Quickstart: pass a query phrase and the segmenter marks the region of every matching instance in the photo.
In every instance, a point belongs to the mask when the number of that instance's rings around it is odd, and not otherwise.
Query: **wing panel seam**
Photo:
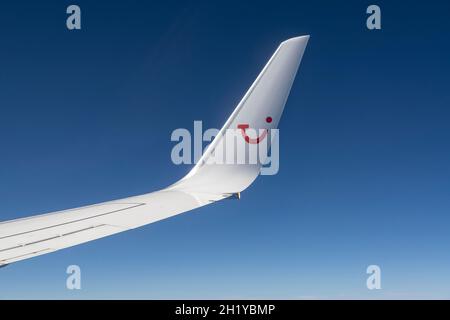
[[[83,221],[85,221],[94,218],[103,216],[122,211],[135,208],[146,204],[144,203],[140,203],[133,206],[116,210],[96,215],[91,216],[89,217],[71,221],[59,224],[53,225],[48,227],[40,228],[24,232],[14,234],[2,237],[0,237],[0,240],[22,235],[32,233],[38,231],[45,230],[61,226],[67,225],[78,222]]]

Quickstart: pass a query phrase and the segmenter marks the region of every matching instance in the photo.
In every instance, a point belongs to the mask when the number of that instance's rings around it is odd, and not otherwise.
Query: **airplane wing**
[[[230,197],[238,195],[252,183],[260,173],[262,162],[243,164],[210,163],[220,146],[225,143],[227,129],[241,128],[243,135],[247,127],[269,130],[277,127],[308,40],[310,36],[301,36],[282,42],[213,141],[208,147],[200,160],[186,176],[174,184],[164,189],[151,193],[63,211],[8,221],[0,223],[0,267],[17,261],[52,252],[148,224]],[[249,144],[251,137],[244,137]]]

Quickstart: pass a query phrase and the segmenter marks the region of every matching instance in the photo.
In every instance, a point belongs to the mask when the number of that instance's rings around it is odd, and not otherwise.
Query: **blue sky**
[[[173,165],[170,159],[170,133],[177,128],[193,128],[193,120],[202,120],[205,127],[220,127],[278,45],[289,37],[310,33],[311,37],[280,124],[280,170],[277,175],[261,177],[243,193],[241,201],[225,201],[129,232],[8,266],[0,271],[0,298],[339,298],[450,298],[450,213],[450,97],[448,90],[450,57],[448,14],[450,7],[444,0],[424,4],[377,1],[382,11],[382,31],[369,31],[365,26],[367,2],[363,1],[293,1],[154,2],[134,1],[20,1],[3,4],[0,13],[0,221],[90,204],[156,190],[181,178],[191,167]],[[82,9],[82,31],[68,31],[65,26],[66,7],[76,2]],[[78,264],[82,271],[82,290],[70,291],[65,288],[67,265]],[[373,263],[382,267],[382,290],[366,290],[366,268]]]

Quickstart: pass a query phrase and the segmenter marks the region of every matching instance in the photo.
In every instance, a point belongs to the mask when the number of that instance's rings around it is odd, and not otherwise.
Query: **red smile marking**
[[[246,129],[250,128],[248,124],[240,124],[239,123],[238,128],[241,129],[241,133],[247,143],[252,144],[259,144],[266,136],[268,132],[267,128],[266,130],[265,128],[263,132],[259,137],[255,138],[257,139],[251,138],[246,134]]]

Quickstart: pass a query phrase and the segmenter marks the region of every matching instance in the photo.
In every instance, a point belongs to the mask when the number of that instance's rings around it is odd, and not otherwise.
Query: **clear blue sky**
[[[382,11],[382,31],[368,31],[365,26],[367,1],[214,1],[200,2],[146,1],[18,1],[1,4],[0,17],[0,221],[84,205],[152,191],[176,181],[191,168],[175,165],[170,160],[172,130],[182,127],[191,128],[194,120],[203,120],[206,127],[220,127],[280,42],[295,35],[312,35],[280,124],[281,154],[279,175],[262,177],[243,193],[242,201],[225,201],[129,232],[0,268],[0,298],[439,298],[450,298],[450,114],[449,5],[446,1],[417,2],[377,1]],[[82,10],[82,31],[68,31],[65,26],[66,7],[75,2]],[[366,290],[366,267],[372,263],[382,267],[382,291]],[[78,264],[82,271],[82,291],[69,291],[65,287],[67,265]]]

